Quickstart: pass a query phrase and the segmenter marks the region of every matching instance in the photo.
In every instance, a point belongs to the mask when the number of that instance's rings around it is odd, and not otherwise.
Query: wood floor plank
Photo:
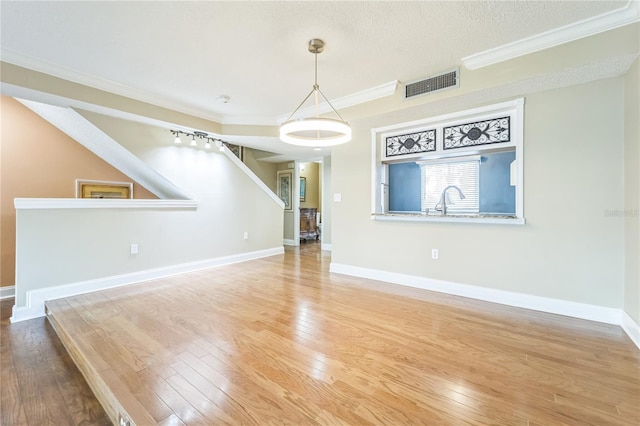
[[[72,361],[52,327],[42,318],[11,324],[9,320],[14,299],[0,300],[0,424],[5,425],[107,425],[111,423],[82,376]],[[59,306],[68,306],[65,301]]]
[[[185,426],[185,423],[175,414],[171,414],[171,415],[162,420],[157,424],[160,426]]]
[[[180,356],[184,372],[185,366],[192,368],[194,373],[199,374],[205,382],[203,389],[206,393],[206,388],[214,387],[224,394],[224,398],[228,398],[238,405],[242,410],[246,410],[246,415],[251,419],[250,423],[261,424],[261,419],[268,418],[280,418],[285,417],[286,412],[276,404],[273,404],[273,397],[265,398],[264,396],[269,394],[268,390],[263,388],[252,382],[245,375],[237,373],[229,374],[229,371],[225,368],[218,372],[216,365],[219,369],[219,364],[214,365],[210,365],[190,352],[185,352]],[[181,373],[186,379],[190,372]],[[206,356],[206,351],[203,350],[202,356]],[[208,396],[212,393],[207,392]],[[255,392],[258,388],[259,392]],[[199,379],[198,382],[202,383]]]
[[[166,378],[161,376],[153,369],[146,369],[136,373],[142,378],[148,382],[152,387],[153,391],[173,412],[180,421],[186,424],[206,424],[207,420],[195,407],[167,382],[167,379],[176,375],[178,373],[174,373]],[[167,420],[167,417],[160,422]],[[167,421],[174,421],[177,419],[169,420]]]
[[[619,327],[542,313],[327,272],[331,257],[312,242],[282,255],[167,278],[48,303],[51,318],[72,353],[82,355],[98,375],[126,400],[122,405],[132,407],[128,415],[139,424],[280,424],[303,425],[326,424],[363,425],[402,424],[487,425],[640,425],[640,352]],[[20,389],[7,391],[8,398],[29,397],[32,385],[27,376]],[[53,356],[50,349],[24,337],[35,349],[33,361]],[[62,392],[61,396],[76,411],[79,405]],[[66,380],[57,367],[53,371],[61,384]]]
[[[299,424],[303,425],[316,424],[306,413],[296,409],[295,399],[299,395],[289,382],[287,388],[283,388],[268,372],[256,366],[256,362],[248,363],[235,363],[235,356],[215,346],[209,346],[208,354],[200,359],[215,370],[223,372],[235,382],[242,384],[243,392],[251,392],[249,398],[258,398],[263,403],[272,407],[271,413],[278,413],[277,418],[288,424]],[[207,347],[207,342],[199,342],[203,347]],[[243,399],[242,395],[233,397]]]
[[[18,376],[13,361],[13,355],[7,341],[6,345],[3,339],[2,355],[0,358],[0,369],[1,373],[0,380],[2,384],[0,387],[0,424],[15,424],[26,425],[27,422],[21,395]]]
[[[190,406],[194,408],[205,418],[208,423],[215,424],[233,424],[232,417],[223,410],[218,407],[214,402],[201,392],[192,384],[178,373],[166,379],[167,383],[179,394],[187,401]]]

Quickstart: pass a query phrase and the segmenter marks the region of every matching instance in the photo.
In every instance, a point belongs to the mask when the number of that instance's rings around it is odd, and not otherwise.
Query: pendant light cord
[[[316,50],[314,53],[314,68],[315,78],[313,87],[312,91],[311,91],[285,121],[290,121],[291,119],[302,106],[309,98],[313,94],[315,93],[315,117],[317,118],[320,116],[319,111],[319,105],[318,92],[325,101],[331,108],[341,121],[345,121],[339,113],[333,106],[322,92],[319,87],[318,82],[318,68],[317,61],[318,53]]]
[[[315,53],[314,51],[315,69],[315,77],[313,89],[315,94],[314,98],[315,104],[315,117],[318,118],[319,116],[319,101],[318,96],[319,88],[317,74],[318,76],[317,65],[317,59],[318,55],[317,50]]]

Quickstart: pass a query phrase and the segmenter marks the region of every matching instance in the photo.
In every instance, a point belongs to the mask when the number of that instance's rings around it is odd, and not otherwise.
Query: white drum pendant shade
[[[285,122],[280,129],[280,139],[284,142],[295,145],[303,146],[324,147],[337,145],[351,141],[351,129],[349,125],[343,121],[325,118],[306,118],[308,119],[293,120]]]

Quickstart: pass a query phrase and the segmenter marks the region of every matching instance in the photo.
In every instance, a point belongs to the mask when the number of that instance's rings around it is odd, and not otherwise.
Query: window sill
[[[501,224],[520,225],[525,225],[525,219],[510,215],[501,216],[499,215],[449,215],[445,216],[429,215],[414,213],[372,213],[370,217],[374,220],[385,221],[402,221],[425,222],[463,223]]]

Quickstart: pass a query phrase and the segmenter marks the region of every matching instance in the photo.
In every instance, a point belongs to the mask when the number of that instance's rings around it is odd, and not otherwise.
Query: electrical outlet
[[[341,202],[341,194],[339,193],[337,193],[333,195],[334,202]]]
[[[130,254],[134,255],[138,254],[139,248],[137,243],[132,243],[130,247]]]
[[[120,413],[118,416],[119,420],[119,426],[131,426],[131,422],[127,416]]]
[[[249,239],[249,235],[248,232],[244,232],[243,236],[244,240],[248,240]]]
[[[432,259],[436,259],[436,261],[439,257],[439,250],[437,249],[432,249]]]

